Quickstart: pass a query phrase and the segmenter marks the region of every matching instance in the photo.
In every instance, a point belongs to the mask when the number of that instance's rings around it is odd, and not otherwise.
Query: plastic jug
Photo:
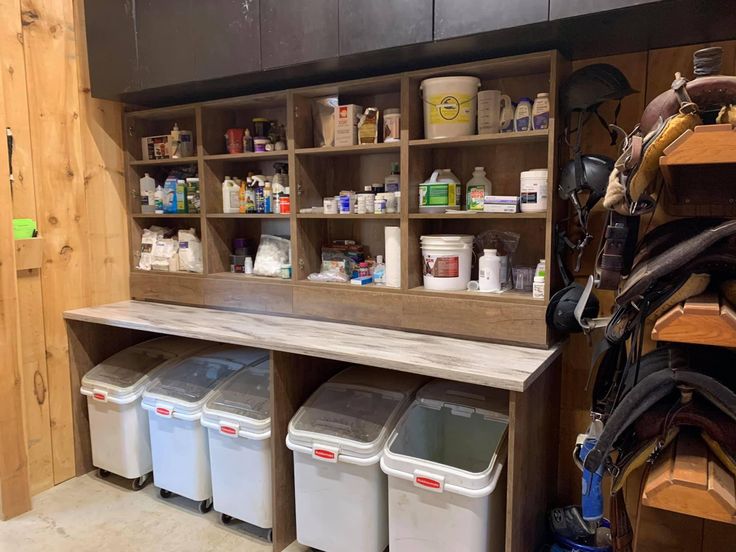
[[[486,173],[483,167],[475,167],[471,178],[466,185],[466,209],[472,211],[483,211],[484,207],[485,195],[492,195],[492,182],[486,177]]]
[[[240,193],[240,188],[235,181],[228,176],[226,176],[222,184],[223,204],[223,213],[231,213],[229,214],[239,213],[240,209],[239,205],[240,203],[239,197]]]

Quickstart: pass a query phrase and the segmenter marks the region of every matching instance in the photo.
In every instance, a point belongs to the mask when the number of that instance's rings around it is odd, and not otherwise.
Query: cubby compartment
[[[511,267],[521,266],[534,268],[541,259],[545,258],[546,244],[544,238],[547,222],[543,219],[516,219],[506,218],[498,220],[480,219],[473,219],[473,214],[460,219],[412,219],[409,223],[409,229],[407,259],[408,265],[408,287],[410,291],[420,293],[460,296],[464,298],[476,298],[480,300],[499,300],[518,299],[538,303],[543,301],[532,299],[531,290],[521,291],[513,289],[500,293],[483,293],[468,291],[437,291],[425,289],[423,279],[423,259],[420,238],[426,235],[446,234],[453,235],[474,235],[474,243],[471,274],[471,280],[478,280],[478,256],[482,254],[477,238],[486,231],[511,232],[519,235],[518,246],[511,259]]]
[[[401,80],[399,76],[389,77],[379,77],[368,80],[352,81],[338,84],[306,88],[295,91],[294,98],[295,129],[294,136],[296,149],[321,147],[315,140],[313,117],[321,116],[328,120],[330,116],[330,109],[317,110],[315,100],[328,97],[337,97],[338,105],[356,104],[365,108],[374,107],[379,109],[378,142],[383,142],[383,116],[386,109],[401,109]],[[353,146],[371,148],[376,145]],[[396,141],[389,144],[398,144]]]
[[[192,145],[191,150],[191,155],[180,155],[181,159],[196,158],[197,154],[197,133],[195,108],[188,106],[128,112],[125,116],[125,128],[126,152],[129,163],[136,163],[149,164],[154,163],[165,164],[169,162],[177,163],[177,159],[149,159],[143,155],[142,139],[147,137],[169,135],[176,124],[180,131],[186,131],[191,132]]]
[[[278,92],[251,96],[244,98],[222,100],[204,103],[202,107],[202,115],[203,129],[202,133],[203,151],[205,158],[212,156],[220,156],[227,157],[232,156],[269,158],[281,155],[286,155],[286,151],[234,153],[229,153],[226,144],[226,134],[229,129],[249,129],[252,138],[256,137],[253,118],[262,118],[282,126],[285,133],[287,122],[287,101],[285,92]]]
[[[288,165],[288,157],[286,152],[277,152],[281,155],[268,156],[264,158],[253,157],[234,159],[225,158],[211,159],[204,162],[204,184],[206,203],[206,213],[211,214],[223,214],[223,201],[222,184],[226,176],[245,180],[250,172],[255,175],[265,175],[270,182],[275,172],[275,164],[279,163]],[[288,186],[288,174],[286,180]],[[254,216],[249,214],[242,216]]]
[[[281,219],[246,218],[246,216],[229,218],[213,218],[209,216],[207,220],[208,229],[207,236],[208,268],[209,275],[245,279],[261,279],[271,282],[286,282],[290,280],[275,277],[257,276],[231,272],[231,261],[230,257],[234,252],[234,240],[239,239],[244,239],[247,249],[247,254],[255,262],[257,250],[261,240],[261,235],[270,235],[290,239],[290,222],[287,216]]]
[[[162,164],[143,164],[129,165],[127,182],[130,194],[130,212],[134,215],[150,216],[152,213],[143,213],[141,208],[142,200],[140,185],[140,179],[147,174],[155,180],[155,187],[164,186],[166,179],[171,176],[183,181],[189,178],[198,178],[198,164],[196,159],[192,161],[172,160],[172,163]],[[200,180],[200,189],[199,193],[200,201],[199,206],[195,198],[191,198],[191,206],[189,200],[186,204],[186,212],[178,212],[177,215],[185,214],[198,215],[201,210],[201,201],[202,189]],[[165,216],[170,216],[175,213],[165,213]]]
[[[296,154],[296,176],[297,190],[296,213],[305,208],[322,207],[324,198],[338,195],[342,191],[351,190],[362,194],[364,187],[377,183],[383,184],[385,177],[391,173],[392,163],[399,163],[399,147],[388,153],[381,150],[373,150],[369,152],[355,152],[351,154],[343,154],[327,155],[329,148],[325,148],[325,155]]]
[[[179,274],[195,276],[201,276],[203,273],[185,271],[181,270],[176,272],[156,270],[143,270],[138,267],[141,255],[141,240],[144,230],[154,226],[162,227],[171,230],[164,236],[176,239],[179,230],[194,229],[200,241],[202,241],[201,221],[198,215],[137,215],[132,218],[130,227],[131,235],[131,253],[132,271],[137,273],[152,274]],[[206,259],[204,259],[204,247],[202,247],[202,255],[203,271]]]
[[[480,79],[480,90],[499,90],[510,97],[514,103],[524,96],[533,101],[539,92],[550,92],[550,56],[544,53],[471,63],[436,69],[429,69],[411,73],[409,80],[409,139],[413,141],[425,139],[424,124],[424,100],[420,87],[423,80],[438,77],[461,76],[474,76]],[[493,134],[479,135],[490,141],[500,136]],[[511,132],[505,139],[513,139],[513,135],[525,134]],[[546,134],[546,131],[531,131],[529,132]]]
[[[474,167],[481,166],[485,168],[486,176],[492,183],[492,195],[520,196],[520,172],[532,169],[549,168],[548,140],[544,139],[522,143],[498,143],[482,145],[465,146],[439,145],[435,147],[410,147],[411,162],[409,167],[407,200],[410,213],[419,213],[419,185],[428,180],[435,169],[450,169],[460,180],[462,192],[460,205],[464,206],[465,196],[465,185],[472,177]],[[479,216],[470,213],[468,217]],[[548,190],[553,189],[548,184]]]
[[[390,226],[400,227],[398,219],[381,219],[373,218],[365,219],[344,217],[342,218],[317,219],[313,218],[299,220],[299,229],[297,259],[295,266],[297,281],[307,281],[310,274],[320,272],[322,257],[322,248],[336,240],[351,240],[365,247],[365,255],[375,259],[377,255],[383,255],[385,260],[385,227]],[[312,282],[318,284],[328,284],[331,282]],[[371,284],[363,287],[377,287]]]

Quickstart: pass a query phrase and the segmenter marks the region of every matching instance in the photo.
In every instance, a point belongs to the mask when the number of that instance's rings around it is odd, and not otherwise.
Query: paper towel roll
[[[399,288],[401,285],[401,236],[400,227],[394,226],[387,226],[385,229],[385,286],[390,287]]]

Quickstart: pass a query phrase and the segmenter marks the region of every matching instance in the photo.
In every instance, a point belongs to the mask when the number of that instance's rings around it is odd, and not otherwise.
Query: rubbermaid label
[[[236,427],[231,426],[227,425],[220,425],[220,433],[221,433],[227,436],[238,436],[238,428]]]
[[[414,471],[414,484],[415,486],[431,492],[440,493],[444,493],[444,477],[426,473],[419,470]]]
[[[156,407],[155,411],[158,415],[166,417],[171,417],[172,415],[172,410],[168,408],[162,407]]]
[[[93,398],[94,399],[100,401],[106,401],[107,397],[105,393],[97,392],[96,392],[92,394]]]
[[[315,450],[314,451],[314,455],[320,458],[331,460],[336,458],[336,454],[334,452],[321,449],[317,449]]]
[[[414,480],[419,485],[433,489],[440,489],[441,487],[440,482],[424,477],[418,477]]]

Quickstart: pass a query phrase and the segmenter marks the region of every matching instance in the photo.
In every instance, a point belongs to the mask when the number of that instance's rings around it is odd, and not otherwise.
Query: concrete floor
[[[9,521],[0,522],[0,551],[37,552],[97,552],[104,550],[115,552],[132,552],[156,550],[175,550],[179,552],[204,552],[230,550],[241,552],[269,552],[273,549],[265,540],[248,533],[244,524],[235,522],[229,526],[222,525],[219,514],[213,511],[204,515],[197,512],[195,504],[178,497],[165,500],[158,497],[158,489],[151,485],[136,493],[117,484],[113,476],[108,480],[101,480],[93,473],[68,481],[34,497],[32,511]]]

